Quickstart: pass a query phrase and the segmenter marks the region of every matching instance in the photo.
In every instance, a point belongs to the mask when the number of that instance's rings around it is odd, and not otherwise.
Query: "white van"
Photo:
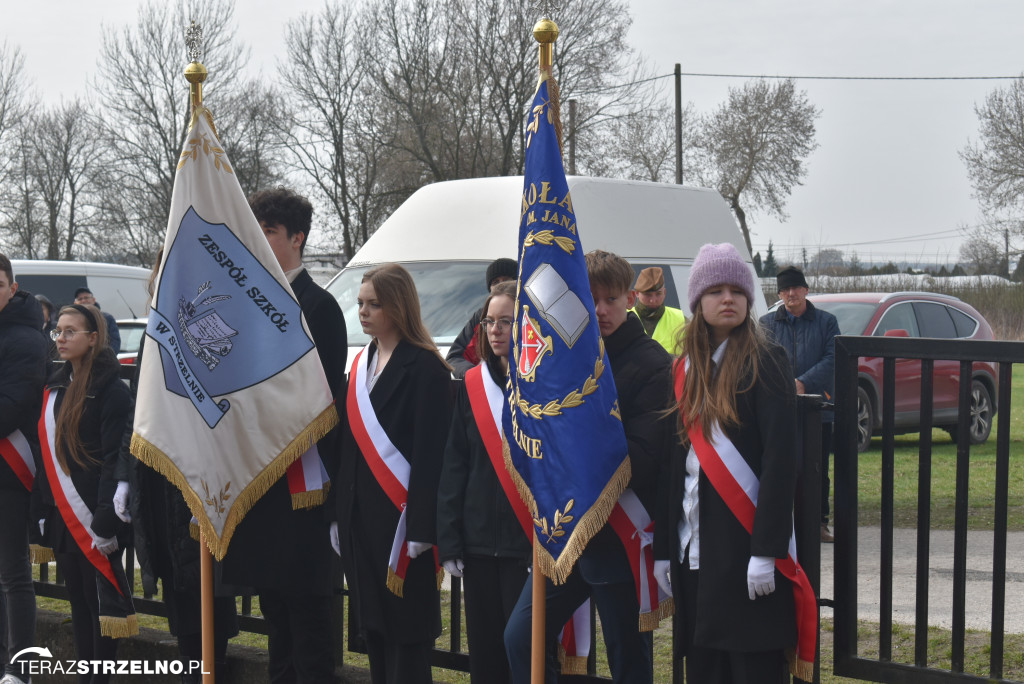
[[[424,320],[443,354],[487,296],[484,274],[489,263],[499,257],[516,258],[523,180],[522,176],[447,181],[425,186],[413,194],[382,224],[327,287],[340,303],[347,321],[349,346],[357,350],[370,341],[359,328],[356,300],[361,278],[368,269],[381,263],[398,262],[411,272],[418,290]],[[568,181],[583,250],[604,249],[626,258],[637,272],[649,266],[661,266],[664,271],[667,291],[666,304],[687,311],[686,286],[690,266],[702,244],[732,242],[754,270],[739,228],[727,204],[717,191],[671,184],[569,176]],[[768,310],[761,297],[753,304],[759,316]]]
[[[147,286],[150,273],[150,269],[105,263],[41,260],[24,260],[12,259],[13,274],[20,287],[33,294],[44,294],[57,308],[74,302],[74,292],[82,286],[90,289],[103,311],[110,314],[116,319],[145,317],[148,311],[149,297]]]

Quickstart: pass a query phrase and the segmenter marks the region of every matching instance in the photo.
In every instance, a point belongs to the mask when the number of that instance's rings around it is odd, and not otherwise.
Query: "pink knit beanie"
[[[720,244],[706,244],[701,247],[689,273],[688,286],[688,299],[691,312],[694,311],[703,294],[712,287],[725,284],[733,285],[742,288],[747,298],[749,307],[753,307],[755,286],[750,267],[731,243],[722,243]]]

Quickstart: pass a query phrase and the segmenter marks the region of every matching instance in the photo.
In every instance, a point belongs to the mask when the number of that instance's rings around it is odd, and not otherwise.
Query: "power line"
[[[826,76],[792,75],[740,74],[710,73],[682,72],[681,76],[698,77],[721,78],[769,79],[782,80],[788,79],[803,80],[846,80],[869,81],[966,81],[989,80],[1020,80],[1024,75],[1006,76],[873,76]]]

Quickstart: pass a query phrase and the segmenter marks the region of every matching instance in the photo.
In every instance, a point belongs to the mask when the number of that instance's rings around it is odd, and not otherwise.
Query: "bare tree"
[[[805,158],[818,147],[815,141],[815,122],[821,111],[810,103],[805,92],[796,90],[794,80],[787,79],[773,84],[765,80],[749,81],[740,88],[730,88],[728,101],[706,119],[702,128],[701,143],[705,157],[703,179],[711,187],[715,187],[730,204],[738,219],[748,250],[752,251],[746,211],[761,209],[782,219],[786,217],[785,204],[794,186],[801,184],[806,174]]]
[[[959,154],[965,164],[977,197],[986,211],[998,213],[1002,212],[1019,213],[1024,206],[1024,81],[1017,79],[1004,89],[997,89],[988,95],[984,104],[974,108],[980,122],[979,141],[964,148]]]
[[[87,197],[94,174],[100,167],[100,139],[86,105],[78,99],[46,110],[31,118],[23,162],[30,180],[30,188],[38,197],[44,212],[44,231],[47,259],[72,259],[80,250],[79,240],[91,224],[92,212],[87,203]],[[28,244],[36,242],[30,238]]]
[[[25,245],[21,233],[27,226],[20,220],[22,196],[18,190],[24,175],[24,170],[17,162],[22,158],[21,151],[24,147],[23,124],[31,109],[27,102],[26,91],[28,84],[24,66],[25,61],[19,47],[9,45],[5,40],[0,46],[0,227],[5,229],[5,233],[18,236],[18,241],[31,252],[31,244]],[[0,241],[0,246],[9,251],[19,246],[15,244],[5,245]]]
[[[659,182],[673,182],[675,167],[675,116],[671,108],[664,104],[659,105],[639,107],[619,117],[610,119],[601,135],[588,135],[586,144],[582,144],[581,165],[589,175]],[[683,110],[683,145],[684,159],[688,160],[692,158],[696,142],[696,118],[691,104]]]
[[[810,272],[816,275],[826,275],[835,276],[846,275],[843,251],[832,248],[820,249],[811,259],[810,266]]]
[[[1005,263],[1003,246],[993,235],[992,231],[985,227],[977,227],[970,232],[962,244],[960,250],[960,260],[966,264],[974,275],[1006,275],[1004,268]]]
[[[171,4],[150,0],[139,7],[135,25],[104,29],[96,90],[104,94],[104,127],[111,155],[102,190],[105,231],[122,233],[135,262],[147,264],[162,242],[165,232],[175,171],[189,120],[188,85],[181,73],[187,61],[183,32],[193,18],[204,30],[203,62],[210,72],[204,87],[204,98],[216,115],[219,130],[231,130],[229,104],[242,100],[232,97],[245,85],[238,76],[247,59],[247,52],[235,43],[234,6],[232,0],[192,0]]]

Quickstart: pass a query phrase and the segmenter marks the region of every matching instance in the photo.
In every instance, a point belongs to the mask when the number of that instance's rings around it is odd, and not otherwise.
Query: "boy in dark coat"
[[[671,392],[671,357],[659,343],[647,336],[637,315],[629,311],[636,302],[631,288],[634,273],[628,262],[614,254],[598,250],[585,255],[600,332],[603,337],[618,396],[618,404],[627,440],[632,473],[629,486],[653,518],[659,467],[668,450],[672,424],[665,414]],[[593,597],[599,612],[613,680],[618,683],[653,682],[651,633],[639,631],[639,606],[633,571],[624,546],[608,523],[591,539],[566,583],[556,586],[547,581],[546,620],[548,634],[556,634],[583,601]],[[532,588],[528,581],[504,633],[514,682],[529,682],[531,636]],[[549,653],[546,676],[548,682],[555,681],[554,658]]]
[[[331,682],[334,675],[334,642],[331,619],[332,565],[328,517],[321,506],[294,510],[287,476],[283,477],[257,502],[238,527],[224,561],[224,581],[253,587],[259,592],[260,608],[268,624],[270,682]],[[312,206],[305,198],[281,187],[255,193],[248,200],[297,298],[315,344],[339,411],[343,406],[347,352],[347,333],[343,314],[335,298],[315,283],[300,261],[311,228]],[[337,462],[336,431],[332,431],[316,445],[327,472],[334,473]]]
[[[31,480],[26,481],[29,463],[38,453],[37,422],[40,414],[48,355],[48,344],[42,333],[43,315],[39,302],[27,292],[18,290],[10,260],[0,253],[0,454],[0,586],[6,611],[6,634],[0,631],[0,669],[28,682],[28,675],[8,664],[9,658],[25,648],[34,645],[35,617],[35,602],[29,558],[28,527]]]

